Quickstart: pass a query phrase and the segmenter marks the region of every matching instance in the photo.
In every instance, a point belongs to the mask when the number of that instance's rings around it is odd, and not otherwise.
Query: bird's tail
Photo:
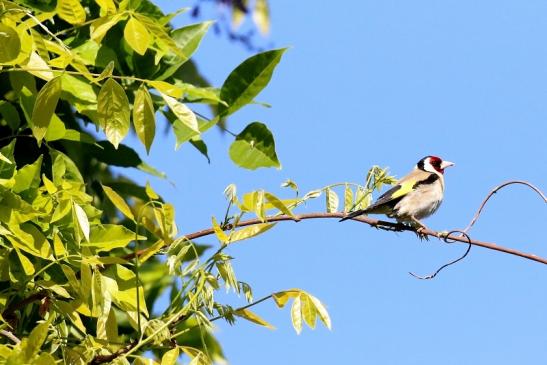
[[[350,213],[338,221],[340,222],[357,217],[358,216],[366,213],[367,211],[367,209],[362,209]]]

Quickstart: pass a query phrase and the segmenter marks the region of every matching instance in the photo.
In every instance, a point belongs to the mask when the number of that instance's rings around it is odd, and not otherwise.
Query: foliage
[[[0,90],[0,262],[0,331],[0,363],[24,364],[85,363],[145,363],[144,353],[150,351],[161,364],[173,364],[181,354],[191,359],[191,364],[208,364],[224,356],[212,333],[212,322],[222,318],[232,323],[237,317],[271,328],[269,324],[249,309],[254,303],[250,285],[236,279],[230,257],[223,252],[230,244],[262,234],[273,227],[266,215],[293,214],[293,209],[325,192],[328,212],[338,209],[337,186],[344,186],[344,211],[368,205],[372,190],[392,181],[384,169],[372,168],[365,186],[334,185],[299,196],[296,184],[288,180],[284,185],[296,191],[296,198],[281,199],[266,191],[254,191],[237,198],[235,186],[227,187],[228,212],[220,223],[213,217],[213,226],[220,246],[213,252],[177,232],[174,207],[159,196],[150,185],[142,186],[112,172],[112,167],[136,168],[153,175],[163,176],[122,141],[133,130],[148,152],[153,147],[157,126],[156,115],[163,115],[179,146],[188,142],[206,156],[205,132],[253,100],[269,82],[285,49],[271,50],[251,56],[232,71],[219,89],[207,85],[190,58],[212,23],[204,22],[173,29],[168,22],[177,14],[164,14],[148,0],[42,1],[4,1],[0,1]],[[264,123],[252,121],[235,138],[229,153],[234,163],[245,168],[280,167],[272,134]],[[281,308],[292,298],[291,317],[296,331],[301,332],[303,322],[314,328],[317,317],[330,329],[330,319],[321,301],[298,288],[267,295]],[[239,309],[217,302],[214,294],[223,287],[244,295],[249,304]],[[151,312],[160,294],[170,289],[172,302],[156,316]],[[237,224],[246,213],[256,215],[264,223],[237,229]],[[195,104],[207,105],[214,114],[210,120],[194,111]]]

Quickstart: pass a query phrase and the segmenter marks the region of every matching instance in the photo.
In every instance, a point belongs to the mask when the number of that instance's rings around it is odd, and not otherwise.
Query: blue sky
[[[263,188],[283,197],[291,194],[278,186],[288,177],[297,182],[303,192],[337,182],[348,181],[362,183],[370,165],[388,166],[397,177],[406,174],[420,158],[433,153],[457,164],[446,172],[446,199],[437,214],[425,221],[434,230],[464,228],[489,190],[507,179],[523,179],[546,189],[547,163],[547,46],[547,3],[543,1],[370,1],[320,2],[272,1],[272,34],[269,40],[276,47],[290,46],[267,89],[257,98],[273,105],[271,109],[250,105],[229,119],[229,129],[236,133],[256,119],[265,122],[274,133],[282,169],[242,170],[231,163],[227,154],[231,138],[214,130],[205,135],[212,161],[210,165],[188,145],[175,152],[173,135],[156,141],[147,162],[166,172],[175,185],[151,178],[152,185],[176,206],[179,231],[186,234],[209,226],[211,216],[222,217],[226,206],[222,193],[227,184],[236,183],[240,192]],[[446,245],[437,240],[421,243],[413,234],[380,232],[355,222],[329,221],[284,222],[259,238],[235,244],[229,249],[238,278],[252,284],[256,298],[295,286],[309,291],[326,303],[334,324],[331,332],[322,327],[296,335],[290,323],[290,313],[267,301],[254,309],[278,328],[274,332],[242,321],[234,327],[218,322],[217,334],[231,364],[461,364],[468,363],[522,364],[546,362],[547,354],[546,267],[538,263],[475,247],[464,261],[447,269],[432,281],[418,281],[407,274],[410,270],[425,275],[463,252],[466,246]],[[543,232],[547,216],[545,206],[532,192],[518,185],[496,194],[471,233],[471,237],[547,256]],[[220,86],[229,72],[250,54],[243,48],[209,32],[195,56],[202,71],[214,85]],[[165,10],[188,6],[188,2],[159,2]],[[300,210],[306,212],[325,210],[321,200]],[[225,297],[234,306],[243,304],[243,298]],[[178,27],[190,21],[183,15],[174,20]],[[149,177],[126,171],[142,182]],[[211,236],[199,242],[216,244]]]

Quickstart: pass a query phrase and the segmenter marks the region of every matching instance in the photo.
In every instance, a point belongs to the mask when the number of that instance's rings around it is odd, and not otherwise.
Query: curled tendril
[[[410,275],[418,279],[423,280],[428,280],[432,279],[441,271],[447,267],[456,263],[464,259],[469,253],[471,249],[472,245],[470,236],[464,231],[460,230],[453,230],[444,235],[443,240],[445,243],[450,244],[457,241],[450,239],[450,235],[454,233],[459,233],[463,236],[468,240],[468,246],[464,254],[458,258],[443,265],[437,269],[434,273],[424,276],[420,276],[412,272],[409,272]]]

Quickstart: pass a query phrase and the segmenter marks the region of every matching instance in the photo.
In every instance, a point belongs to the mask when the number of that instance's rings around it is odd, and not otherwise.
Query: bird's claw
[[[415,232],[419,239],[422,241],[424,240],[429,241],[429,236],[425,233],[424,233],[427,229],[427,228],[423,226],[419,226],[421,227],[416,228]]]

